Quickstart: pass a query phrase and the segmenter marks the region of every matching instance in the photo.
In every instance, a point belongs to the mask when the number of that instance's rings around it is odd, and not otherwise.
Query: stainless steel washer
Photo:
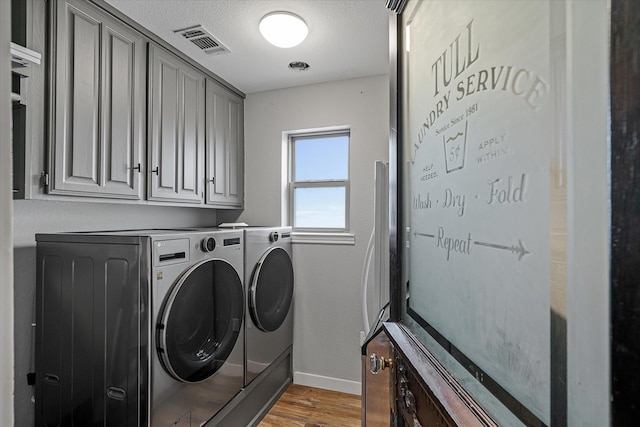
[[[221,409],[243,388],[244,360],[244,234],[240,230],[137,230],[127,231],[38,235],[37,337],[36,350],[36,422],[56,426],[73,420],[76,425],[165,426],[201,426]]]
[[[175,425],[199,426],[208,420],[240,391],[243,385],[244,340],[242,323],[244,314],[243,267],[243,235],[241,231],[201,231],[182,236],[156,236],[151,240],[153,257],[152,276],[152,338],[154,355],[151,367],[151,426]]]
[[[291,350],[293,342],[293,322],[292,303],[294,295],[294,276],[292,260],[291,227],[254,227],[245,229],[245,282],[247,299],[245,320],[246,356],[245,385],[247,385],[284,353]]]

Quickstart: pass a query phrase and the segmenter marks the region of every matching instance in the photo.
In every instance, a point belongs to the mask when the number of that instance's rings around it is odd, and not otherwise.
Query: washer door
[[[249,295],[250,314],[255,325],[260,329],[266,332],[276,331],[283,323],[289,311],[293,295],[294,280],[292,262],[287,252],[283,248],[275,247],[265,252],[256,266],[253,273]]]
[[[179,280],[170,293],[160,317],[161,321],[157,326],[158,337],[158,353],[165,368],[173,377],[184,382],[197,382],[205,380],[219,370],[233,349],[240,333],[243,316],[243,292],[241,280],[233,267],[227,261],[211,259],[192,266]]]

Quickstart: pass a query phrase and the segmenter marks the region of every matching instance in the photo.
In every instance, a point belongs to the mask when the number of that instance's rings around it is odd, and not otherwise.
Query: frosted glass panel
[[[296,188],[294,196],[295,203],[294,210],[294,227],[303,228],[345,228],[345,187],[331,187],[329,188]]]
[[[406,255],[405,275],[407,313],[453,355],[484,386],[524,410],[521,419],[536,418],[541,424],[550,424],[551,282],[553,260],[551,234],[552,189],[563,182],[564,169],[557,162],[565,149],[556,138],[564,131],[553,108],[564,106],[557,98],[559,82],[554,79],[550,3],[541,1],[522,2],[430,1],[413,3],[404,19],[404,62],[403,171],[404,223]],[[560,198],[557,213],[564,216],[565,199]]]

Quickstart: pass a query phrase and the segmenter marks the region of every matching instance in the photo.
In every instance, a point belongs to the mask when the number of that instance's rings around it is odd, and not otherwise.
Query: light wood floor
[[[308,427],[361,427],[361,396],[292,384],[285,392],[259,425],[259,427],[287,427],[291,426]]]

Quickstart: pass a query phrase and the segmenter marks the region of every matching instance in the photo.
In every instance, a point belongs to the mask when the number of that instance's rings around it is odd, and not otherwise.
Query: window
[[[349,131],[339,131],[297,134],[290,135],[291,161],[290,188],[290,216],[293,229],[297,231],[344,232],[349,230]]]

